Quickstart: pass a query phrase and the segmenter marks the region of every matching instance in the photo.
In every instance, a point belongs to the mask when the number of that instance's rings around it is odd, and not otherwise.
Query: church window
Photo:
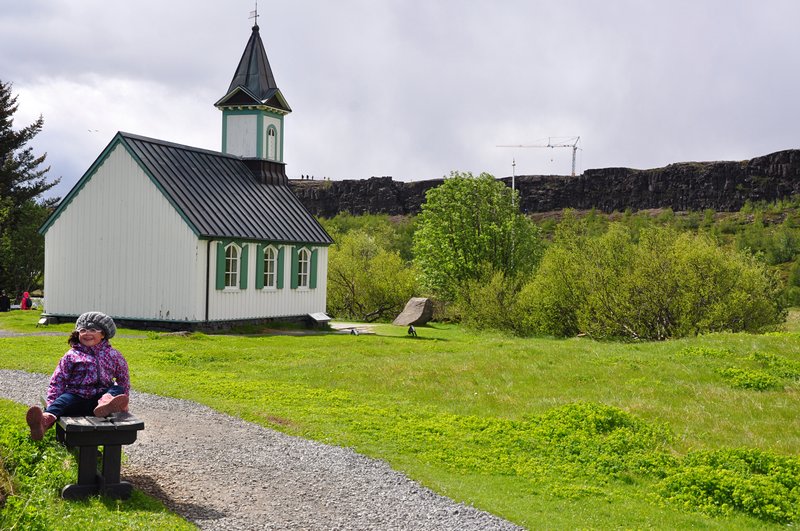
[[[224,284],[225,288],[237,288],[239,284],[239,270],[240,254],[239,247],[234,244],[229,244],[225,250],[225,279]]]
[[[308,249],[301,249],[298,254],[298,267],[297,286],[300,288],[309,288],[311,253]]]
[[[277,282],[277,252],[275,248],[271,246],[264,249],[263,268],[264,266],[263,281],[263,288],[276,288]]]

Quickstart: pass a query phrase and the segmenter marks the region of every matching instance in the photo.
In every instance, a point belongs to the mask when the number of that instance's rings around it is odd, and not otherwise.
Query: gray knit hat
[[[76,322],[75,330],[78,330],[82,328],[88,329],[93,328],[99,329],[103,331],[105,339],[108,340],[114,336],[116,331],[116,325],[111,317],[101,312],[93,311],[92,311],[81,314]]]

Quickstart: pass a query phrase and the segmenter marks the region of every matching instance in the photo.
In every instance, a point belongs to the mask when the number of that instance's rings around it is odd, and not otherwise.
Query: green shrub
[[[414,295],[416,279],[415,270],[404,263],[397,251],[390,251],[383,247],[383,242],[375,237],[360,230],[354,230],[341,237],[335,246],[331,246],[329,254],[328,293],[328,312],[337,317],[370,321],[392,318],[400,312],[409,298]]]
[[[519,301],[521,314],[526,315],[523,330],[528,333],[566,336],[581,332],[597,338],[664,339],[717,331],[763,331],[778,326],[785,317],[778,279],[759,262],[750,256],[720,247],[709,235],[681,233],[667,227],[641,229],[638,242],[634,241],[628,228],[620,224],[612,224],[606,233],[598,237],[587,236],[576,222],[570,221],[547,250],[533,279],[521,291]]]
[[[515,331],[518,327],[519,319],[515,314],[517,297],[522,283],[521,277],[507,276],[501,271],[493,271],[489,267],[482,279],[468,281],[460,288],[456,299],[455,310],[461,319],[461,323],[469,328]]]
[[[517,299],[516,313],[519,317],[519,331],[523,334],[535,334],[562,337],[575,336],[579,331],[577,312],[582,296],[580,285],[582,276],[578,270],[579,265],[572,260],[573,253],[558,246],[554,246],[546,251],[536,275],[522,287]]]

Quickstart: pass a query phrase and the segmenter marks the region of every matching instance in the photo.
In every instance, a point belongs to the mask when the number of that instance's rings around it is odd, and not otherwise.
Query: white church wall
[[[291,269],[288,257],[291,246],[285,246],[285,254],[287,258],[284,264],[283,277],[284,281],[282,289],[257,289],[255,280],[256,270],[256,244],[248,243],[248,280],[246,289],[232,288],[218,290],[214,281],[216,277],[216,260],[211,260],[211,282],[209,288],[209,320],[244,319],[252,319],[297,316],[326,311],[326,306],[328,247],[317,247],[317,284],[315,289],[299,288],[291,290]],[[214,254],[217,242],[212,242],[211,249]]]
[[[47,313],[57,315],[75,315],[90,310],[99,310],[119,318],[181,320],[197,320],[202,318],[203,301],[199,300],[205,287],[199,276],[205,269],[205,255],[200,243],[189,227],[133,159],[122,145],[118,144],[45,233],[45,309]]]

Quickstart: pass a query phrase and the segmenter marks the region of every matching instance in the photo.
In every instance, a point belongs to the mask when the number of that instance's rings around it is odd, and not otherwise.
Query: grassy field
[[[454,499],[470,503],[529,528],[671,528],[748,529],[798,524],[800,495],[800,337],[796,315],[791,314],[788,332],[765,335],[717,334],[692,339],[657,343],[603,343],[580,338],[564,340],[520,339],[438,325],[418,328],[420,338],[407,337],[403,328],[377,324],[374,335],[169,335],[120,330],[112,343],[128,358],[134,387],[142,391],[198,401],[216,409],[285,432],[344,446],[386,461],[422,483]],[[66,348],[67,324],[47,328],[62,335],[0,338],[0,368],[50,373]],[[0,317],[0,329],[34,332],[37,315],[18,311]]]

